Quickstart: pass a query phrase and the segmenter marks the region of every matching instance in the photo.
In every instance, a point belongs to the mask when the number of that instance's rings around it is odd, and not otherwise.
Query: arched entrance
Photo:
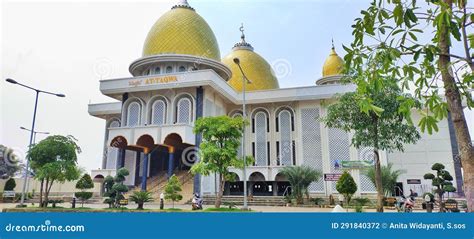
[[[282,196],[287,194],[291,194],[291,186],[286,176],[280,173],[278,173],[275,177],[275,182],[274,184],[276,188],[276,192],[275,192],[277,196]]]
[[[231,172],[229,178],[226,178],[225,186],[224,191],[224,195],[243,195],[244,189],[243,185],[243,181],[240,180],[239,176],[235,173]]]
[[[249,184],[251,191],[250,189],[250,194],[256,196],[271,196],[272,194],[272,184],[265,181],[265,178],[263,174],[259,172],[253,172],[249,177]]]

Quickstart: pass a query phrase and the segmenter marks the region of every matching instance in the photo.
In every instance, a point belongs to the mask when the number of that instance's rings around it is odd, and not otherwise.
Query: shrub
[[[9,178],[6,182],[4,186],[4,191],[13,191],[16,186],[16,182],[15,182],[14,178]]]
[[[138,204],[137,210],[141,210],[145,209],[143,207],[144,203],[153,201],[153,196],[152,198],[151,192],[145,191],[136,191],[128,198],[132,201]]]
[[[370,204],[370,199],[361,197],[359,198],[355,198],[351,200],[354,201],[356,206],[357,209],[357,206],[361,206],[362,207],[367,205]]]
[[[341,176],[339,179],[336,184],[336,188],[339,193],[343,194],[346,200],[347,205],[348,205],[350,201],[352,196],[357,190],[357,185],[352,177],[346,170]]]
[[[279,172],[286,177],[291,185],[292,193],[298,204],[303,204],[303,196],[305,195],[309,198],[308,188],[311,183],[319,180],[322,176],[321,172],[312,168],[308,166],[286,166]]]
[[[355,210],[355,212],[360,213],[364,212],[363,211],[363,206],[361,205],[356,205]]]
[[[182,191],[180,182],[176,175],[174,175],[170,177],[170,178],[164,189],[164,191],[165,199],[170,200],[171,200],[173,204],[173,209],[174,207],[174,202],[182,199],[182,195],[178,192],[181,192]]]
[[[316,198],[311,198],[310,201],[314,203],[316,205],[322,205],[324,203],[324,199],[323,198],[319,198],[320,197]]]

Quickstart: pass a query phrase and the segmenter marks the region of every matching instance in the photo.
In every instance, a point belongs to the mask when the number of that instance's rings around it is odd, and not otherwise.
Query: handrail
[[[289,190],[287,190],[293,188],[291,186],[287,186],[285,189],[284,193],[283,191],[283,196],[289,195]]]

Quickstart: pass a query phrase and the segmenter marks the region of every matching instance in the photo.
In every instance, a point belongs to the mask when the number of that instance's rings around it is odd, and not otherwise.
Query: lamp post
[[[246,127],[244,124],[243,131],[242,142],[243,140],[242,147],[242,153],[244,162],[243,173],[244,194],[244,204],[242,209],[244,210],[248,210],[247,195],[247,187],[246,166],[246,155],[245,146],[246,142],[245,137],[245,131]],[[245,121],[247,119],[246,114],[246,97],[245,99],[246,91],[246,84],[251,82],[246,76],[240,64],[240,62],[239,58],[234,58],[233,60],[236,65],[238,66],[240,71],[242,75],[242,82],[243,86],[242,90],[243,96],[242,95],[243,101],[243,117]]]
[[[33,131],[33,143],[34,145],[36,142],[36,135],[39,134],[43,134],[47,135],[51,133],[49,132]],[[33,130],[28,129],[24,127],[20,127],[20,129],[25,130],[30,132]]]
[[[43,134],[47,135],[51,133],[47,132],[43,132],[37,131],[33,131],[33,144],[37,143],[36,142],[36,135],[39,134]],[[27,176],[26,177],[27,181],[26,190],[24,191],[28,192],[29,190],[29,176],[28,178],[29,172],[29,168],[27,168],[26,171]],[[22,126],[21,125],[20,129],[31,132],[32,130],[26,128]]]
[[[39,94],[42,93],[53,95],[54,95],[58,97],[65,97],[65,95],[63,94],[54,93],[37,89],[20,83],[12,79],[9,78],[5,80],[9,83],[19,85],[26,88],[33,90],[36,92],[34,111],[31,130],[30,131],[30,139],[28,148],[29,147],[30,148],[33,142],[33,140],[35,125],[36,116],[38,101]],[[24,179],[21,197],[20,206],[21,207],[23,207],[24,203],[25,193],[27,181],[29,163],[29,159],[27,156],[26,161],[26,165],[24,173]]]

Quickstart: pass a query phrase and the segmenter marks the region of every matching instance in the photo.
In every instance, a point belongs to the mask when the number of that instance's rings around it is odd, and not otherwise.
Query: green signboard
[[[344,169],[363,169],[368,168],[374,166],[373,161],[360,160],[356,160],[354,161],[341,161],[341,167]]]

